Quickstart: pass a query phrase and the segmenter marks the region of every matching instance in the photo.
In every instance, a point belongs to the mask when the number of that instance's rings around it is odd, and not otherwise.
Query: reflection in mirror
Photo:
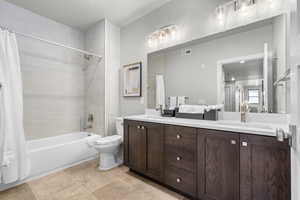
[[[224,80],[224,108],[226,112],[240,112],[240,107],[244,102],[248,102],[250,112],[264,112],[264,94],[263,96],[264,88],[264,73],[263,68],[264,60],[258,56],[257,58],[247,61],[243,59],[236,62],[224,64],[223,66]]]
[[[289,83],[288,79],[285,75],[287,71],[286,30],[286,18],[284,14],[279,16],[221,33],[157,52],[152,53],[148,55],[147,100],[148,108],[157,108],[156,75],[162,75],[164,79],[165,95],[164,102],[168,106],[174,107],[177,97],[183,100],[183,104],[198,105],[214,105],[223,104],[226,112],[239,112],[241,104],[249,101],[250,107],[250,112],[287,113],[289,112],[288,104],[289,100]]]

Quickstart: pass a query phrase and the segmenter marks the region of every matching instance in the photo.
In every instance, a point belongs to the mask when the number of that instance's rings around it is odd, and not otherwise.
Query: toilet
[[[122,164],[123,162],[123,155],[121,145],[123,142],[123,118],[116,118],[116,126],[117,134],[112,136],[102,137],[98,137],[90,141],[90,145],[94,147],[99,153],[100,158],[99,165],[99,170],[109,170],[118,166]]]

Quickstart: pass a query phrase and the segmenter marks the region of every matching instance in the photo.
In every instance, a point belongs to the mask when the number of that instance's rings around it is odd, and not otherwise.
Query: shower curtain
[[[27,154],[27,150],[24,132],[23,121],[23,97],[21,73],[17,41],[15,34],[5,30],[0,30],[0,82],[1,86],[0,91],[0,179],[0,184],[6,184],[15,182],[26,178],[29,172],[29,164]]]

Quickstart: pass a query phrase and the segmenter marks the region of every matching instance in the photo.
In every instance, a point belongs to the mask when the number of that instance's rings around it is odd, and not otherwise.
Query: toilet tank
[[[119,117],[120,118],[116,118],[116,126],[117,134],[122,136],[122,139],[124,134],[122,133],[124,132],[123,125],[123,118]]]

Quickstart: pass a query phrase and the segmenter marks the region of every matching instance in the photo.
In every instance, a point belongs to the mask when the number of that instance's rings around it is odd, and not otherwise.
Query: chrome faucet
[[[241,121],[242,123],[246,123],[247,121],[247,114],[249,111],[249,105],[248,101],[245,101],[241,106],[240,111],[241,109]]]
[[[89,129],[92,129],[93,128],[94,116],[93,114],[89,114],[88,117],[87,121],[87,125],[84,125],[86,124],[81,121],[83,120],[80,120],[81,122],[80,121],[81,125],[81,131],[85,131]]]
[[[88,125],[88,126],[82,128],[84,132],[85,131],[89,129],[92,129],[94,127],[92,125]]]
[[[160,111],[160,114],[163,115],[163,105],[159,105],[159,108],[156,108],[156,111]]]

